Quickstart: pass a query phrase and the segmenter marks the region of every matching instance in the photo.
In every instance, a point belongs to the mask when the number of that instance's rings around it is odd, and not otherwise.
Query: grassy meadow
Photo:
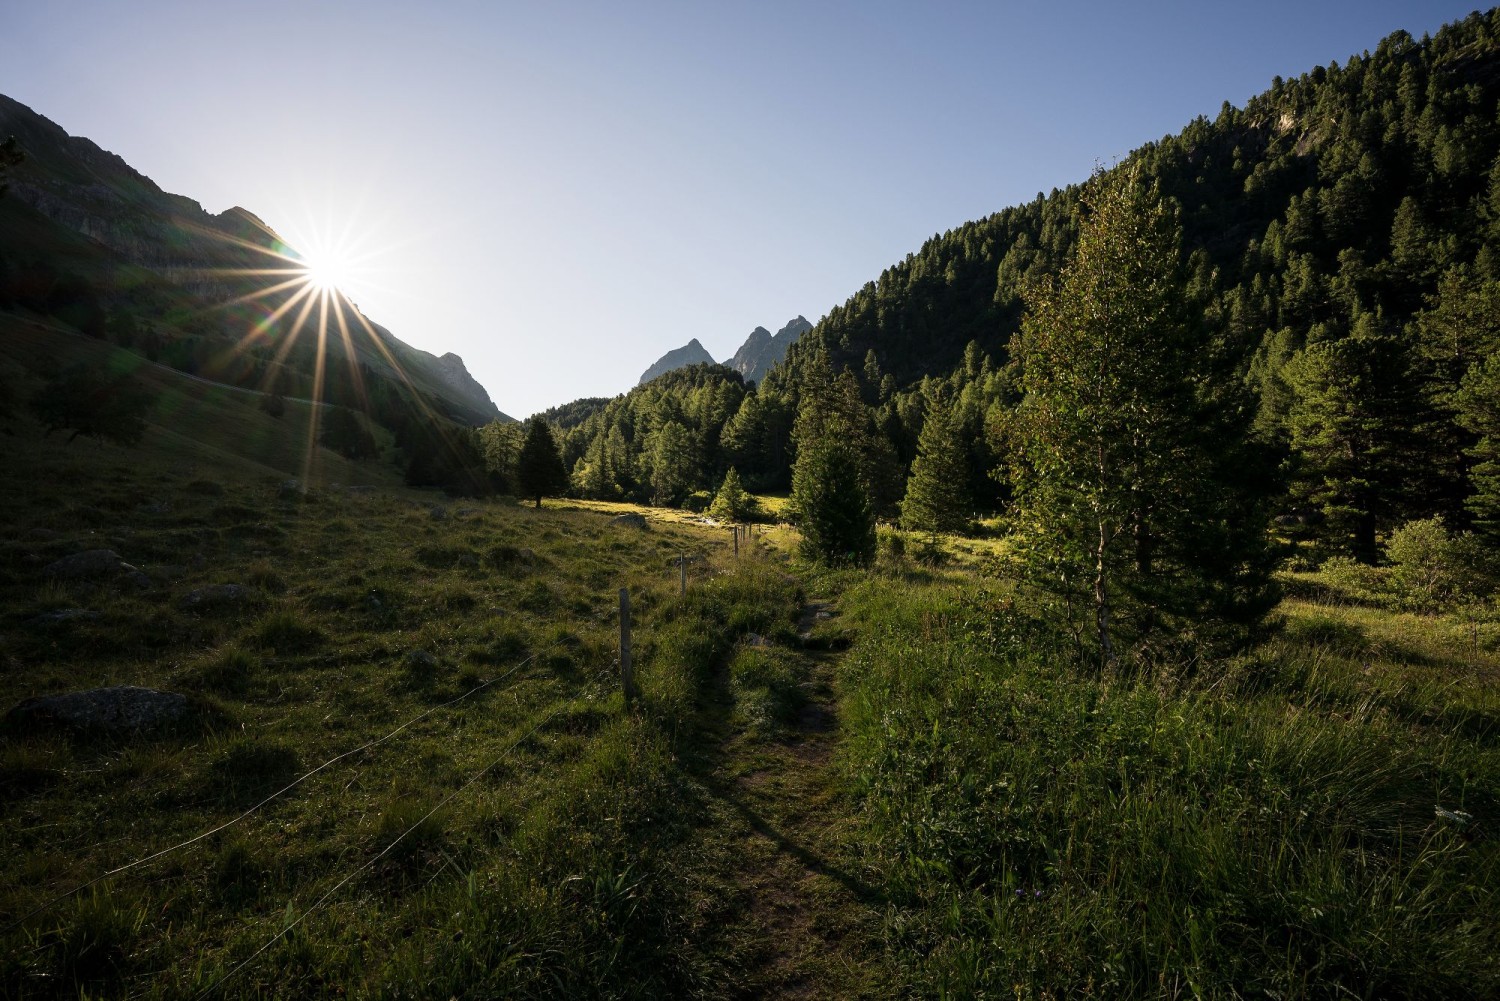
[[[841,765],[870,839],[869,863],[892,896],[884,940],[912,994],[947,997],[1493,997],[1500,987],[1500,847],[1493,836],[1500,792],[1500,628],[1495,618],[1402,614],[1355,604],[1334,589],[1282,604],[1283,629],[1240,658],[1164,663],[1125,676],[1078,665],[1044,609],[1000,581],[907,569],[900,587],[889,578],[851,582],[843,601],[857,639],[840,671],[846,739]]]
[[[735,561],[728,531],[695,515],[598,502],[550,501],[541,509],[405,490],[394,469],[306,448],[306,406],[271,419],[246,395],[145,368],[160,396],[152,424],[138,449],[46,438],[23,416],[6,423],[0,507],[0,703],[111,684],[149,685],[188,696],[187,720],[148,736],[0,727],[0,992],[9,997],[1488,997],[1500,995],[1500,622],[1491,603],[1444,612],[1399,610],[1357,581],[1324,573],[1287,573],[1275,629],[1233,659],[1175,655],[1105,674],[1079,661],[1058,610],[1008,576],[1003,537],[926,540],[884,528],[874,571],[822,571],[795,562],[795,532],[767,525]],[[43,568],[69,554],[107,547],[138,571],[97,581],[51,581]],[[617,589],[631,591],[640,703],[626,708],[617,678]],[[0,362],[24,389],[45,339],[40,328],[5,341]],[[80,337],[65,343],[103,365],[123,359]],[[647,514],[648,530],[610,524],[626,510]],[[680,557],[689,558],[688,594],[677,594]]]
[[[714,961],[678,947],[702,920],[685,877],[696,794],[676,756],[697,730],[699,692],[745,632],[788,635],[797,618],[796,584],[766,562],[732,561],[722,532],[658,522],[647,530],[612,526],[597,513],[452,500],[390,488],[353,492],[328,482],[381,483],[379,467],[339,470],[337,457],[319,454],[320,485],[288,498],[280,481],[306,464],[297,450],[222,464],[175,448],[172,419],[155,422],[138,450],[43,438],[25,421],[12,421],[0,501],[8,515],[0,542],[0,703],[108,684],[145,685],[188,695],[189,719],[163,732],[130,738],[6,726],[0,737],[0,920],[5,926],[0,972],[5,996],[654,996],[702,993]],[[42,569],[70,552],[111,548],[144,576],[72,583],[48,580]],[[640,703],[625,712],[616,667],[618,587],[631,589]],[[207,425],[265,416],[226,396],[201,403]],[[232,821],[222,831],[114,876],[99,876]],[[190,595],[217,584],[243,587],[237,598],[193,605]],[[691,557],[689,597],[678,598],[677,557]],[[285,794],[252,809],[309,771]]]

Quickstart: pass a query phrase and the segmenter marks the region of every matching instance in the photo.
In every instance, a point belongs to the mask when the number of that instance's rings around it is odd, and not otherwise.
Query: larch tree
[[[1033,569],[1070,597],[1083,597],[1102,659],[1113,662],[1121,607],[1133,602],[1143,626],[1167,611],[1206,625],[1211,616],[1252,615],[1264,609],[1264,507],[1241,495],[1225,467],[1243,451],[1253,410],[1248,405],[1227,407],[1220,395],[1206,389],[1202,341],[1196,343],[1183,281],[1180,226],[1174,208],[1141,182],[1136,167],[1124,166],[1093,177],[1081,199],[1082,220],[1075,252],[1056,278],[1037,281],[1026,292],[1027,311],[1010,348],[1023,398],[1000,427],[1013,494],[1013,518],[1021,551]]]

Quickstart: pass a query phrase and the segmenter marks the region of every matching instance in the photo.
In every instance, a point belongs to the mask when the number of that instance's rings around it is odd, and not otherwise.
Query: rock
[[[187,567],[182,565],[160,565],[150,569],[150,573],[158,580],[167,581],[179,580],[187,574]]]
[[[117,576],[121,574],[137,572],[137,568],[124,562],[115,551],[105,549],[95,549],[81,552],[65,557],[45,567],[43,573],[50,578],[60,580],[75,580]]]
[[[470,568],[478,566],[478,559],[472,554],[465,553],[459,556],[455,562],[458,567]]]
[[[14,707],[6,716],[6,721],[26,725],[57,725],[81,728],[95,728],[118,732],[131,732],[145,730],[182,719],[188,711],[187,698],[180,694],[133,686],[110,687],[29,699]]]
[[[185,594],[179,603],[184,610],[207,610],[243,604],[252,595],[250,589],[238,584],[221,584],[195,589]]]
[[[294,500],[301,499],[306,492],[300,480],[293,478],[283,481],[280,485],[278,492],[278,498],[284,500]]]
[[[142,591],[151,589],[153,583],[148,575],[138,570],[135,570],[125,575],[121,580],[122,585],[128,586]]]
[[[457,508],[456,515],[461,518],[469,517],[480,513],[480,509],[471,507]]]
[[[91,621],[98,620],[101,616],[100,612],[76,608],[67,608],[41,614],[29,620],[33,625],[49,625],[77,621]]]
[[[638,513],[631,512],[619,515],[611,519],[610,524],[617,526],[644,529],[647,527],[647,522],[644,516]]]
[[[745,644],[750,647],[759,648],[769,647],[771,644],[768,638],[757,633],[751,632],[746,635],[745,640]]]
[[[433,505],[429,510],[429,515],[433,521],[443,521],[447,520],[449,516],[446,507],[439,505]]]
[[[405,665],[411,669],[431,670],[437,666],[437,660],[429,651],[419,649],[409,652],[404,661]]]

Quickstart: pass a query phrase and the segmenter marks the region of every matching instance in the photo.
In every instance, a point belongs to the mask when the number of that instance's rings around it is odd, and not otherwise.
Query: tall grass
[[[1063,647],[1013,606],[976,599],[969,588],[941,584],[897,589],[877,580],[851,591],[847,604],[865,630],[842,669],[850,740],[844,762],[872,838],[874,864],[898,901],[888,924],[888,942],[918,993],[937,996],[1486,996],[1500,987],[1500,855],[1465,817],[1491,814],[1500,779],[1494,748],[1433,720],[1423,723],[1326,663],[1321,678],[1295,667],[1309,648],[1287,641],[1190,684],[1102,677],[1070,667]],[[1346,629],[1313,629],[1307,639],[1347,641]]]

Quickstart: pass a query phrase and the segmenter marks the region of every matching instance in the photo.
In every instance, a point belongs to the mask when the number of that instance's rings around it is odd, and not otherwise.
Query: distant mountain
[[[791,320],[773,336],[766,328],[757,326],[733,356],[724,366],[740,373],[746,382],[760,382],[775,364],[785,357],[789,346],[814,326],[804,317],[800,315]],[[716,364],[715,360],[695,337],[685,346],[669,352],[656,361],[640,378],[638,385],[643,385],[667,372],[697,364]]]
[[[789,346],[814,326],[804,317],[799,315],[781,328],[774,336],[763,327],[755,328],[744,343],[726,365],[741,374],[747,382],[752,381],[760,383],[773,366],[785,357]]]
[[[638,385],[643,385],[668,372],[694,364],[714,364],[715,360],[695,337],[685,346],[668,352],[649,367],[641,376]]]
[[[119,157],[83,137],[77,137],[18,102],[0,94],[0,136],[15,135],[26,158],[8,174],[9,190],[0,202],[0,309],[15,307],[50,316],[95,337],[107,339],[201,378],[292,396],[313,396],[352,406],[375,397],[393,409],[435,414],[471,426],[505,418],[454,353],[439,357],[412,347],[371,321],[346,297],[330,298],[321,360],[315,328],[320,310],[305,308],[312,300],[299,283],[287,281],[298,265],[295,251],[253,213],[237,207],[213,216],[192,199],[166,192]]]

